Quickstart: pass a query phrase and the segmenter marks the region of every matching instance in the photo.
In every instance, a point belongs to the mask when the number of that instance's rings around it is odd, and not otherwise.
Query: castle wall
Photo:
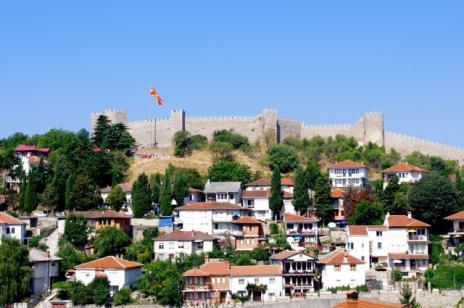
[[[278,141],[282,141],[289,137],[300,138],[301,138],[302,134],[302,123],[296,120],[284,119],[279,119],[278,122]]]

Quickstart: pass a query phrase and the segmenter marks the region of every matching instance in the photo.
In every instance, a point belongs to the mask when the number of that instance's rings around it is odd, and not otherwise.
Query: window
[[[159,244],[159,246],[158,246],[160,250],[163,250],[164,248],[164,244]]]
[[[253,208],[254,206],[254,200],[250,199],[248,199],[247,202],[248,208]]]
[[[377,248],[380,249],[382,249],[382,243],[380,242],[377,243]]]
[[[11,229],[11,234],[15,234],[15,229],[13,226]]]
[[[348,249],[353,250],[354,248],[354,243],[353,242],[349,242],[348,245]]]
[[[239,278],[239,283],[240,285],[244,285],[245,283],[245,279],[241,278],[240,280]]]
[[[382,231],[376,231],[376,236],[378,237],[382,237]]]
[[[275,282],[275,278],[270,278],[269,281],[270,284],[274,284]]]
[[[10,234],[10,229],[8,226],[6,229],[6,234]]]
[[[255,278],[254,280],[255,284],[259,284],[259,278]]]
[[[361,260],[364,261],[365,261],[365,257],[363,256],[361,256]]]
[[[215,230],[218,230],[219,228],[219,227],[218,223],[215,223],[214,226]]]
[[[183,249],[184,248],[184,244],[185,243],[181,242],[179,243],[178,244],[178,249]]]
[[[341,266],[339,265],[335,265],[334,268],[335,273],[336,272],[340,272],[341,270]]]
[[[356,271],[356,265],[350,265],[350,271]]]

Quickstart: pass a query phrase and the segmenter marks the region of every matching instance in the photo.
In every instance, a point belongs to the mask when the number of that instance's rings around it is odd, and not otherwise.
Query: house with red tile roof
[[[158,236],[154,241],[154,245],[155,259],[164,260],[174,260],[182,254],[187,255],[207,253],[213,251],[214,246],[216,239],[212,236],[206,233],[198,231],[187,231],[175,230],[175,231]]]
[[[107,227],[114,227],[123,230],[127,235],[131,236],[131,225],[130,223],[133,216],[127,214],[123,212],[118,212],[111,210],[105,210],[101,211],[97,210],[91,210],[87,211],[76,211],[71,214],[80,215],[87,219],[87,225],[90,226],[93,230],[97,231],[102,228]]]
[[[285,213],[283,221],[288,242],[293,250],[299,251],[304,250],[308,247],[317,247],[318,239],[318,223],[319,219],[314,216],[307,217],[295,214]]]
[[[333,216],[333,220],[336,221],[345,221],[346,219],[344,213],[344,204],[345,194],[346,194],[344,190],[340,188],[336,188],[331,191],[330,195],[332,204]]]
[[[195,188],[191,188],[191,186],[188,190],[188,194],[184,199],[184,205],[187,204],[195,203],[199,202],[203,202],[205,198],[204,193],[203,191]]]
[[[414,276],[418,273],[425,271],[428,266],[428,231],[429,225],[412,217],[411,212],[406,215],[391,215],[387,213],[383,224],[374,226],[370,225],[351,225],[346,227],[346,247],[349,253],[367,263],[369,268],[380,267],[399,270],[409,276]]]
[[[75,280],[81,282],[86,285],[90,284],[96,277],[106,277],[109,281],[111,293],[113,293],[125,287],[131,288],[135,288],[138,278],[140,277],[143,264],[112,256],[108,256],[79,265],[75,267]]]
[[[236,234],[234,239],[235,249],[239,251],[251,251],[259,245],[265,243],[264,226],[264,222],[257,219],[253,217],[241,217],[233,222],[238,228],[239,233]]]
[[[319,257],[319,262],[322,273],[322,288],[324,289],[349,285],[352,288],[365,284],[365,273],[368,268],[365,262],[348,253],[346,250],[336,250]]]
[[[231,266],[230,271],[230,292],[235,295],[250,295],[252,301],[275,301],[280,297],[284,295],[282,270],[280,266],[276,265],[252,265],[250,266]],[[247,286],[254,286],[251,290],[247,289]]]
[[[254,191],[255,190],[270,190],[271,186],[271,179],[269,178],[262,178],[255,181],[249,183],[245,185],[245,189]],[[285,177],[284,177],[282,178],[281,179],[281,185],[282,191],[286,191],[292,193],[293,193],[293,189],[294,183],[293,179]]]
[[[384,188],[387,186],[392,177],[396,175],[399,180],[399,184],[404,183],[408,183],[413,184],[420,180],[424,176],[426,175],[427,171],[423,169],[408,163],[400,163],[383,170],[382,171],[383,178],[384,184]]]
[[[448,253],[455,254],[454,248],[463,243],[464,243],[464,210],[459,212],[455,213],[444,218],[446,220],[450,221],[452,225],[452,229],[449,233],[443,237],[447,239],[447,245],[446,249]]]
[[[0,245],[2,238],[8,238],[15,239],[24,244],[26,243],[26,223],[19,219],[10,215],[5,212],[0,212]]]
[[[332,188],[363,188],[366,186],[368,178],[368,169],[365,165],[349,160],[345,160],[337,163],[329,164],[327,170],[330,180]]]

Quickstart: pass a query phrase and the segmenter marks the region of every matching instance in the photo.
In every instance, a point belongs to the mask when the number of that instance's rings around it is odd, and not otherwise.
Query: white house
[[[410,164],[406,163],[401,163],[393,166],[382,171],[384,184],[384,188],[387,186],[391,178],[396,175],[399,180],[399,184],[404,183],[415,183],[421,179],[428,172],[425,170]]]
[[[204,194],[201,190],[193,188],[189,188],[188,191],[188,197],[187,195],[184,199],[184,204],[189,204],[193,203],[202,202],[204,198]]]
[[[226,203],[241,204],[242,191],[241,186],[241,182],[211,182],[208,180],[204,188],[204,193],[206,197],[206,201],[211,202],[221,202]]]
[[[158,237],[154,241],[154,246],[155,258],[161,260],[173,260],[182,254],[188,255],[205,253],[214,251],[213,250],[215,238],[206,233],[198,231],[183,231],[177,230],[170,233],[164,234]]]
[[[388,212],[383,225],[375,226],[366,226],[362,225],[354,226],[348,226],[346,231],[346,247],[349,253],[358,258],[366,262],[368,267],[384,267],[390,269],[397,269],[413,277],[417,271],[426,271],[428,264],[428,224],[412,218],[411,213],[407,215],[390,215]]]
[[[367,269],[366,263],[342,250],[336,250],[319,257],[319,262],[321,266],[322,276],[322,285],[323,289],[345,286],[349,286],[352,288],[365,284],[365,273]]]
[[[271,179],[267,178],[263,178],[249,183],[245,185],[245,189],[249,191],[262,190],[270,190],[271,188]],[[281,178],[281,187],[282,191],[293,193],[293,189],[294,183],[292,179],[290,178]]]
[[[454,254],[454,248],[464,242],[464,210],[459,212],[451,215],[444,218],[452,223],[452,229],[444,238],[448,238],[447,245],[447,252]]]
[[[135,288],[138,278],[140,277],[143,264],[126,260],[124,259],[112,256],[107,256],[90,262],[79,265],[75,267],[75,276],[76,280],[86,285],[90,284],[96,277],[106,277],[109,281],[111,293],[113,293],[125,287],[131,288]]]
[[[35,248],[31,248],[29,251],[29,263],[32,268],[32,272],[30,285],[31,289],[31,293],[35,295],[45,292],[49,290],[53,282],[54,278],[58,277],[59,273],[59,263],[62,259],[58,257],[50,256],[50,252],[45,252]]]
[[[229,203],[215,202],[203,202],[199,203],[194,203],[179,207],[174,210],[179,214],[175,222],[182,224],[182,231],[198,231],[206,233],[210,235],[222,237],[229,235],[241,234],[237,225],[234,224],[234,221],[242,216],[249,216],[250,210],[246,209],[239,205]]]
[[[49,148],[38,148],[34,145],[30,145],[20,144],[15,149],[15,155],[20,159],[22,164],[22,168],[26,175],[28,174],[32,166],[40,163],[40,160],[42,160],[46,163],[46,159],[49,153]]]
[[[269,204],[270,190],[244,190],[242,197],[243,206],[251,210],[255,218],[263,221],[272,220],[272,213],[269,208]]]
[[[249,285],[253,285],[257,288],[250,294],[253,301],[276,301],[277,298],[284,295],[283,285],[282,270],[278,265],[253,265],[251,266],[231,266],[230,271],[230,290],[232,294],[244,295],[248,295],[247,286]]]
[[[328,172],[332,188],[346,188],[350,187],[357,188],[362,188],[366,186],[368,178],[368,169],[365,165],[348,160],[347,160],[328,165]]]
[[[287,242],[289,243],[293,250],[304,250],[308,247],[317,247],[318,237],[318,223],[319,219],[313,216],[307,217],[302,216],[294,214],[286,213],[284,215],[284,223],[285,231],[287,238]]]
[[[26,242],[26,223],[19,219],[8,214],[4,212],[0,212],[0,244],[2,238],[9,238],[18,240],[20,243],[25,244]]]

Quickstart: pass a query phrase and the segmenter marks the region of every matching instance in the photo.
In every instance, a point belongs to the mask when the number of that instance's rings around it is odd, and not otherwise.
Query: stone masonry
[[[441,143],[385,131],[384,126],[384,114],[379,112],[367,112],[356,123],[350,124],[326,125],[307,125],[296,120],[288,119],[278,119],[276,109],[266,109],[256,116],[245,116],[187,117],[185,110],[172,110],[169,118],[164,118],[134,121],[128,121],[127,111],[111,109],[102,112],[91,114],[91,124],[92,130],[99,115],[105,115],[114,123],[122,123],[126,124],[140,147],[166,147],[171,145],[174,134],[180,130],[186,130],[193,134],[202,134],[210,139],[216,130],[229,129],[246,136],[253,142],[260,139],[265,135],[271,133],[278,142],[288,137],[310,138],[318,135],[324,137],[334,136],[340,134],[353,137],[362,145],[372,142],[389,149],[393,148],[402,154],[406,155],[417,150],[425,154],[440,156],[448,159],[457,160],[460,164],[464,164],[464,149],[451,146]]]

